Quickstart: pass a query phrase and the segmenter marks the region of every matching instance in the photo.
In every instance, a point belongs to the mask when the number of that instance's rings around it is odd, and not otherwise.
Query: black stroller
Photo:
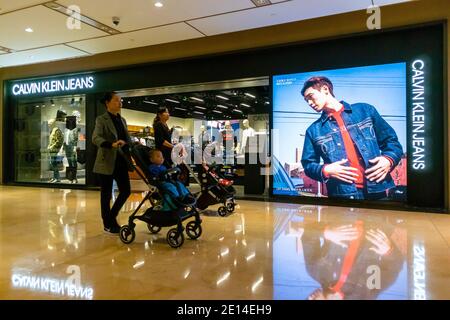
[[[187,236],[192,239],[198,239],[202,233],[201,220],[196,205],[196,200],[194,196],[190,194],[181,201],[162,191],[161,185],[162,179],[175,179],[180,171],[179,167],[170,169],[165,173],[163,178],[152,178],[148,170],[149,160],[147,160],[150,148],[142,145],[135,145],[130,147],[130,155],[135,164],[121,152],[126,159],[130,167],[134,169],[147,185],[149,189],[149,191],[136,209],[129,217],[128,224],[121,227],[120,232],[120,238],[122,242],[128,244],[134,241],[136,234],[134,229],[136,225],[135,220],[139,220],[145,222],[150,232],[156,234],[164,227],[177,226],[168,230],[166,238],[169,245],[174,248],[180,247],[184,242],[184,238],[183,231],[186,230]],[[144,214],[138,216],[137,214],[141,207],[147,200],[151,203],[151,207],[146,210]],[[194,216],[195,220],[188,222],[185,230],[183,226],[182,221]],[[169,211],[162,210],[169,201],[171,208],[176,208]]]
[[[222,217],[234,212],[236,204],[235,199],[235,188],[232,186],[233,182],[227,179],[228,177],[223,176],[220,172],[221,165],[214,164],[206,168],[204,165],[197,165],[199,183],[201,187],[201,191],[197,196],[197,208],[204,211],[208,206],[220,203],[224,204],[218,208],[218,214]]]

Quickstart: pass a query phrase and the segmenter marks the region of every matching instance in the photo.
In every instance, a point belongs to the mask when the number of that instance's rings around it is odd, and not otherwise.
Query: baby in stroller
[[[189,204],[195,201],[187,188],[179,181],[174,178],[170,173],[178,171],[170,171],[163,165],[164,161],[163,153],[158,149],[154,149],[149,151],[149,159],[151,164],[148,167],[151,176],[159,180],[161,182],[159,183],[162,193],[166,192],[174,199],[183,204]],[[178,207],[170,201],[165,201],[163,211],[173,210]]]

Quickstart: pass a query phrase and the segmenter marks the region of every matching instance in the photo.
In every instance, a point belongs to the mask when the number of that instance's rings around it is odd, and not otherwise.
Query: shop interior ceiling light
[[[147,104],[158,105],[158,103],[152,101],[144,100],[143,102]]]
[[[159,1],[155,3],[154,6],[159,8],[163,7],[163,3]]]
[[[29,33],[31,33],[35,31],[31,28],[29,27],[24,30]]]
[[[169,99],[165,99],[165,101],[176,103],[180,104],[179,103],[181,102],[175,100]]]

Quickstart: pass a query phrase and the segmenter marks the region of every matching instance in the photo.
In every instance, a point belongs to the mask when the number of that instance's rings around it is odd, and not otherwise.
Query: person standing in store
[[[165,107],[161,107],[158,111],[156,116],[154,119],[153,124],[155,143],[155,147],[161,151],[163,155],[164,159],[164,166],[168,168],[172,167],[173,164],[171,155],[173,147],[171,135],[171,131],[168,126],[167,123],[170,117],[169,110]]]
[[[127,128],[126,120],[120,115],[122,105],[120,96],[114,92],[110,92],[105,94],[101,101],[106,106],[107,112],[97,117],[95,127],[93,134],[92,141],[98,148],[93,171],[98,174],[101,188],[101,214],[104,226],[104,232],[111,234],[117,234],[120,230],[120,226],[116,219],[120,210],[131,193],[130,183],[128,173],[128,164],[125,158],[119,154],[118,150],[120,147],[125,154],[129,153],[128,147],[132,143]],[[119,195],[111,208],[110,204],[112,194],[113,179],[115,180],[119,190]]]

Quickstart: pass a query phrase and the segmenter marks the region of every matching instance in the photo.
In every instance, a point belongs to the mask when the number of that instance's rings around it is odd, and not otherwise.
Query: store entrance
[[[181,144],[187,152],[182,160],[187,164],[190,170],[189,189],[193,192],[200,191],[199,178],[201,164],[217,165],[223,175],[232,180],[238,197],[269,198],[269,165],[268,161],[269,145],[269,119],[270,99],[269,78],[257,78],[179,86],[136,90],[118,92],[122,99],[122,116],[127,120],[129,132],[134,143],[145,145],[151,148],[155,148],[155,136],[153,128],[153,122],[157,112],[162,107],[166,107],[171,115],[167,123],[171,133],[171,144]],[[136,173],[131,173],[132,190],[145,192],[146,188]]]

